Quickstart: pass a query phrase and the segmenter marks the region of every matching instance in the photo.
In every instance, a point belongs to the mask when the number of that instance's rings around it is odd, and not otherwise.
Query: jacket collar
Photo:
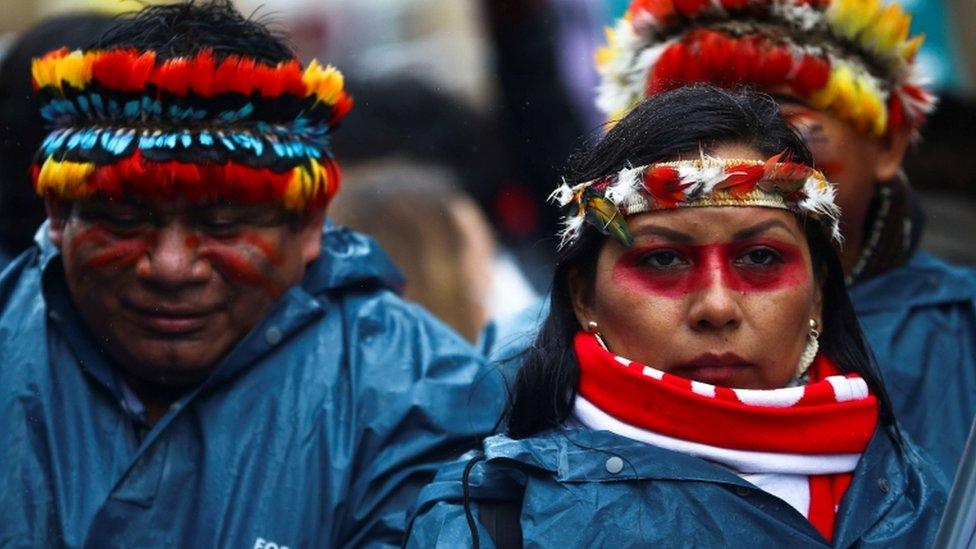
[[[860,281],[850,288],[851,296],[856,312],[860,314],[888,310],[903,310],[916,306],[924,306],[976,300],[976,277],[970,268],[952,266],[924,252],[919,251],[913,254],[906,264],[869,279]]]
[[[497,435],[484,440],[485,458],[490,462],[515,464],[548,471],[560,482],[602,482],[647,480],[698,481],[724,484],[733,489],[756,490],[754,486],[730,471],[697,458],[628,439],[609,432],[580,429],[565,429],[545,432],[530,438],[516,440],[503,435]],[[869,530],[877,524],[906,491],[905,460],[886,428],[880,426],[875,432],[854,473],[851,484],[839,508],[833,545],[839,547],[851,546]],[[820,537],[812,525],[798,513],[794,513],[795,527],[805,530],[812,536]],[[619,457],[623,464],[622,471],[610,466],[609,459]]]

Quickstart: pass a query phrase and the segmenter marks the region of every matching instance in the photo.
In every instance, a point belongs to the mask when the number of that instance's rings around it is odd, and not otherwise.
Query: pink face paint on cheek
[[[737,292],[763,292],[783,289],[800,284],[806,280],[807,269],[800,250],[795,246],[778,241],[764,240],[752,240],[747,242],[712,244],[699,246],[655,247],[632,250],[620,257],[614,266],[612,276],[613,281],[635,291],[652,293],[664,297],[677,298],[705,289],[715,282]],[[737,260],[757,246],[769,247],[779,254],[779,261],[767,266],[756,266],[740,264]],[[656,269],[647,264],[647,257],[656,250],[669,250],[679,254],[685,264],[670,268]]]

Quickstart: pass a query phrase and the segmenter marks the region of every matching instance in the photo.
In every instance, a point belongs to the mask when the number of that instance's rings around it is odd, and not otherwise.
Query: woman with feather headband
[[[504,433],[484,440],[481,451],[444,468],[422,494],[410,532],[410,546],[586,547],[691,546],[924,546],[934,536],[946,494],[942,479],[898,429],[886,391],[864,345],[846,290],[835,244],[840,238],[833,186],[812,166],[810,155],[797,135],[779,118],[777,105],[767,96],[729,93],[712,87],[689,87],[660,95],[637,106],[597,144],[574,158],[572,173],[553,195],[567,216],[548,315],[515,380]]]
[[[837,186],[837,203],[844,214],[840,224],[846,244],[840,256],[854,306],[869,342],[890,385],[894,408],[907,431],[937,460],[944,474],[952,479],[976,410],[976,270],[952,266],[918,249],[924,219],[901,167],[904,153],[935,106],[935,97],[927,90],[915,57],[924,37],[910,34],[910,16],[895,3],[882,0],[632,0],[625,14],[608,33],[608,43],[597,54],[597,68],[601,76],[596,102],[613,123],[644,98],[688,84],[709,83],[728,88],[747,85],[774,95],[787,119],[802,133],[819,169]]]

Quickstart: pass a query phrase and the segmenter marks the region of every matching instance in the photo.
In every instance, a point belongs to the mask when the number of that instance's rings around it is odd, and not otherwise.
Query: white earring
[[[800,358],[797,368],[795,377],[799,378],[804,375],[814,360],[819,350],[819,339],[820,333],[818,330],[818,323],[814,318],[809,318],[809,329],[806,346]]]

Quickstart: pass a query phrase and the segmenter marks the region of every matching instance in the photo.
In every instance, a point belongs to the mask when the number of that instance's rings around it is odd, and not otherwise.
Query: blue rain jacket
[[[838,511],[833,543],[829,545],[808,520],[785,502],[761,490],[726,469],[691,456],[637,442],[606,431],[568,429],[516,440],[500,435],[485,440],[483,447],[484,461],[477,462],[470,471],[468,495],[482,547],[494,546],[477,513],[484,502],[515,501],[520,510],[524,547],[776,547],[926,547],[935,534],[947,495],[941,478],[930,463],[920,460],[909,443],[903,454],[885,431],[876,432],[860,461]],[[421,494],[409,534],[408,547],[431,549],[469,547],[472,539],[463,504],[462,478],[469,456],[445,467]]]
[[[952,266],[923,252],[916,252],[906,265],[857,284],[850,290],[855,309],[871,348],[879,363],[899,423],[938,464],[947,479],[953,478],[976,411],[976,269]]]
[[[464,341],[417,306],[405,303],[390,288],[400,285],[400,275],[371,239],[344,229],[327,227],[321,258],[310,266],[302,284],[286,291],[269,314],[227,355],[207,381],[181,398],[152,429],[142,428],[115,374],[86,331],[66,292],[59,255],[43,226],[36,246],[14,261],[0,280],[0,547],[240,547],[244,548],[353,547],[400,543],[409,509],[440,463],[476,446],[478,438],[491,430],[504,399],[503,387]]]

